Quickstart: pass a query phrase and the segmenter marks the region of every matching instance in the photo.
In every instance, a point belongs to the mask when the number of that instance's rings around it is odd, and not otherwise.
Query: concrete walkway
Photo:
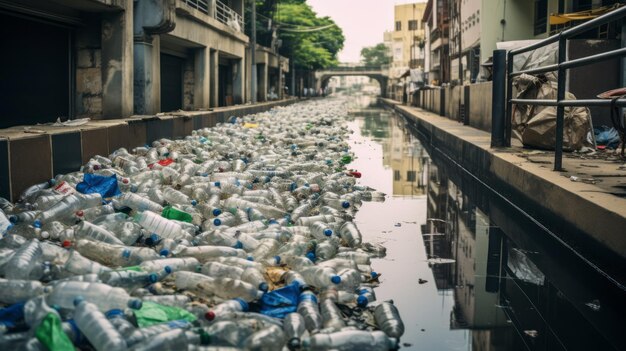
[[[520,194],[528,199],[512,199],[516,201],[530,201],[534,206],[538,206],[584,232],[603,247],[618,255],[622,259],[626,258],[626,176],[626,168],[622,164],[604,160],[569,155],[563,158],[564,172],[553,172],[553,152],[524,149],[520,147],[490,149],[490,134],[418,108],[404,106],[393,100],[383,99],[384,103],[414,122],[417,128],[434,146],[467,170],[502,194]],[[572,181],[571,176],[577,177],[576,181]],[[596,182],[592,185],[583,181]]]

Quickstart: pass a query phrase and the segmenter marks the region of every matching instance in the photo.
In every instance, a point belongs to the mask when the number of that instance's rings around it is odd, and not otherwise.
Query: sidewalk
[[[517,202],[529,200],[534,205],[544,209],[582,231],[606,248],[622,258],[626,258],[626,185],[626,168],[619,163],[594,158],[584,159],[579,156],[567,155],[563,160],[564,173],[552,171],[554,152],[529,150],[518,147],[491,149],[490,144],[490,134],[420,109],[401,105],[392,100],[382,99],[384,103],[415,122],[417,127],[430,141],[433,146],[439,149],[477,177],[503,194],[510,193],[511,188],[516,194],[523,194],[527,199],[513,199]],[[571,180],[571,176],[577,177],[575,182]],[[594,184],[583,183],[588,180]]]

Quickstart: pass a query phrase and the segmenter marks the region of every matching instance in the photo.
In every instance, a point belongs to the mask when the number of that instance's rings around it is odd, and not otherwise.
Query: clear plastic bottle
[[[397,339],[388,337],[383,331],[377,331],[345,330],[343,331],[327,334],[321,333],[313,335],[308,338],[303,339],[302,344],[304,349],[314,351],[331,350],[329,349],[344,350],[375,351],[395,350],[398,346]]]
[[[45,288],[41,282],[34,280],[4,279],[0,277],[0,303],[5,304],[11,304],[21,302],[42,294]]]
[[[310,227],[310,232],[313,237],[318,240],[326,240],[333,235],[334,231],[332,229],[327,223],[319,221],[312,223]]]
[[[266,292],[269,287],[261,271],[253,267],[249,267],[244,269],[243,273],[241,274],[240,279],[251,284],[256,287],[261,291]]]
[[[360,272],[352,268],[342,269],[342,270],[338,271],[338,274],[341,278],[341,283],[337,286],[340,290],[349,291],[351,292],[356,290],[362,283],[362,277]]]
[[[79,223],[74,230],[74,234],[76,238],[83,238],[92,240],[105,242],[111,244],[123,245],[124,243],[119,239],[114,234],[103,228],[97,225],[95,225],[85,220]]]
[[[317,216],[304,217],[300,217],[296,222],[295,220],[296,225],[303,226],[309,226],[318,221],[324,222],[327,223],[331,223],[337,221],[337,218],[333,216],[329,215],[315,215]]]
[[[249,350],[262,351],[271,351],[276,350],[277,345],[283,345],[285,341],[284,340],[284,334],[283,330],[279,327],[275,325],[271,325],[254,333],[248,337],[244,343],[245,349]]]
[[[180,329],[173,329],[154,336],[148,339],[145,339],[142,343],[135,345],[133,349],[137,350],[148,351],[176,350],[187,349],[191,345],[208,344],[209,340],[207,335],[204,333],[199,333],[192,331]]]
[[[124,289],[112,287],[106,284],[89,282],[71,281],[64,281],[54,285],[52,290],[46,298],[48,305],[57,305],[62,308],[71,309],[74,307],[74,300],[77,296],[81,296],[87,301],[96,305],[102,311],[108,311],[112,309],[123,309],[127,307],[135,309],[141,308],[141,300],[131,297]]]
[[[397,309],[393,303],[385,301],[378,305],[374,310],[374,317],[376,322],[378,326],[387,336],[395,338],[400,338],[404,333],[404,325]]]
[[[171,270],[167,265],[162,271],[155,272],[151,272],[128,270],[110,271],[102,273],[100,277],[104,283],[114,287],[120,287],[131,290],[135,288],[143,287],[159,281],[171,272]]]
[[[244,269],[235,266],[231,266],[227,265],[217,262],[207,262],[202,266],[201,271],[202,274],[215,278],[222,277],[226,277],[234,279],[239,279],[244,271]]]
[[[322,318],[320,314],[317,297],[313,292],[309,291],[305,291],[299,295],[299,302],[297,308],[297,312],[303,317],[305,322],[305,326],[308,331],[312,333],[318,331],[322,328]]]
[[[123,310],[119,309],[115,309],[108,311],[104,314],[109,321],[111,323],[124,339],[128,338],[136,329],[136,328],[127,318]]]
[[[41,212],[36,210],[32,211],[26,211],[14,214],[8,217],[9,221],[14,224],[23,223],[32,223],[37,217]],[[1,235],[3,226],[4,226],[6,232],[10,229],[2,217],[6,215],[0,210],[0,233]]]
[[[320,289],[334,284],[341,284],[341,279],[332,268],[315,266],[307,267],[301,269],[299,273],[303,276],[306,282],[310,285]]]
[[[183,320],[177,320],[164,323],[157,324],[142,328],[136,329],[126,340],[128,346],[131,347],[141,342],[152,338],[158,335],[163,334],[169,331],[179,329],[185,330],[189,329],[193,326],[190,322]]]
[[[80,330],[94,347],[98,351],[123,351],[127,349],[126,342],[120,333],[98,308],[99,307],[94,304],[78,298],[75,305],[74,320]]]
[[[90,222],[98,218],[110,214],[114,214],[115,210],[112,204],[108,204],[106,205],[93,207],[88,209],[82,210],[77,211],[76,214],[79,218]]]
[[[163,196],[166,201],[171,204],[192,204],[192,200],[186,195],[181,192],[170,187],[166,187],[163,191]]]
[[[40,226],[45,223],[70,215],[81,209],[85,209],[101,205],[102,201],[101,195],[97,193],[91,194],[75,194],[63,197],[61,200],[48,209],[42,212],[34,222],[35,226]]]
[[[270,257],[275,255],[278,250],[281,244],[276,240],[268,238],[260,240],[259,244],[256,248],[251,255],[254,259],[259,261]]]
[[[176,222],[164,218],[157,214],[150,211],[144,211],[134,217],[135,219],[140,225],[151,233],[155,233],[162,238],[183,239],[188,236],[183,231],[181,226]]]
[[[226,299],[240,298],[247,301],[252,301],[260,298],[263,293],[251,284],[245,282],[237,279],[225,278],[213,278],[200,274],[188,272],[176,272],[176,283],[177,288],[187,289],[191,289],[198,292],[217,296]]]
[[[153,201],[148,198],[132,193],[125,193],[119,197],[115,201],[116,207],[128,207],[136,211],[149,211],[157,213],[162,213],[163,208],[160,204]]]
[[[358,265],[370,265],[371,263],[370,257],[367,253],[354,251],[347,251],[345,252],[341,252],[336,255],[336,258],[341,258],[348,259],[353,261]]]
[[[112,270],[111,269],[98,263],[91,260],[82,256],[77,250],[71,249],[68,258],[61,268],[61,276],[66,277],[74,275],[81,275],[94,273],[99,274]]]
[[[336,255],[338,247],[337,246],[335,242],[331,241],[324,241],[322,242],[317,244],[316,248],[315,249],[315,254],[318,259],[323,261],[331,259]]]
[[[173,272],[184,271],[188,271],[195,272],[200,265],[199,261],[192,257],[182,257],[180,258],[170,258],[151,260],[144,261],[139,264],[139,267],[148,272],[158,272],[163,270],[169,267]]]
[[[152,260],[160,258],[160,255],[151,248],[143,247],[136,247],[117,245],[113,245],[102,242],[98,242],[81,239],[74,244],[74,248],[82,255],[101,264],[111,267],[123,267],[137,265],[146,260]]]
[[[301,340],[306,330],[305,321],[302,315],[298,313],[291,313],[286,315],[283,321],[283,329],[289,350],[296,350],[300,348],[301,344]]]
[[[229,212],[224,212],[219,215],[213,219],[212,223],[217,227],[222,226],[232,226],[238,224],[236,216]]]
[[[210,321],[212,321],[221,316],[225,315],[231,312],[244,312],[248,311],[249,307],[248,303],[244,300],[239,298],[229,300],[225,301],[217,305],[212,308],[205,314],[205,318]]]
[[[263,269],[263,265],[261,263],[253,261],[248,259],[237,257],[219,257],[214,260],[218,262],[229,265],[233,265],[244,269],[250,267],[257,268],[255,269],[261,270]]]
[[[179,257],[192,257],[198,259],[201,263],[210,260],[215,260],[221,257],[226,257],[230,256],[235,257],[244,258],[248,257],[247,253],[243,250],[229,247],[221,246],[197,246],[193,247],[185,247],[178,252],[177,255]]]
[[[22,246],[15,252],[10,260],[6,264],[4,268],[6,279],[28,279],[37,266],[41,264],[41,257],[43,253],[39,240],[33,239]]]
[[[361,245],[362,239],[362,235],[353,222],[348,221],[341,226],[339,230],[339,234],[341,238],[345,245],[350,247],[355,248]]]
[[[320,309],[324,328],[328,328],[336,331],[340,330],[346,326],[345,322],[343,319],[341,312],[332,299],[323,299],[320,303]]]
[[[165,295],[143,296],[142,299],[144,302],[148,301],[156,303],[167,306],[171,306],[175,307],[184,308],[192,301],[188,296],[180,294],[175,295]]]

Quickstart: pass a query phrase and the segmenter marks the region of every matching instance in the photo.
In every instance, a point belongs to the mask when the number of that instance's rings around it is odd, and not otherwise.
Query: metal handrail
[[[502,96],[502,91],[493,90],[493,122],[499,128],[493,128],[492,136],[497,141],[492,140],[492,146],[510,146],[512,129],[512,109],[513,104],[556,106],[557,110],[556,117],[556,132],[554,170],[558,171],[562,170],[562,157],[564,118],[564,107],[569,106],[626,106],[626,99],[620,99],[613,101],[602,99],[565,100],[565,95],[567,70],[596,63],[607,60],[626,56],[626,48],[622,48],[573,60],[567,60],[567,41],[576,36],[587,31],[621,19],[626,18],[626,7],[623,7],[528,46],[509,51],[505,58],[501,50],[494,50],[494,87],[496,82],[496,71],[504,70],[506,65],[506,74],[498,74],[499,79],[506,80],[506,97]],[[529,99],[513,99],[513,78],[523,74],[539,74],[557,70],[557,97],[553,100]],[[524,53],[541,48],[558,42],[558,60],[556,64],[519,71],[515,71],[513,64],[515,56]],[[506,103],[506,110],[502,111],[505,107],[497,102],[504,99]],[[505,129],[502,131],[496,130],[500,128]],[[497,82],[504,86],[503,82]]]
[[[206,14],[209,14],[209,5],[208,0],[181,0],[185,3],[191,7],[196,9]]]
[[[238,23],[240,32],[243,28],[243,18],[242,16],[219,0],[216,0],[216,5],[215,18],[219,21],[227,25],[230,25],[229,21],[235,21]]]
[[[340,66],[336,67],[332,67],[326,68],[326,70],[335,71],[365,71],[380,70],[383,68],[380,66],[363,66],[347,67],[343,67]]]

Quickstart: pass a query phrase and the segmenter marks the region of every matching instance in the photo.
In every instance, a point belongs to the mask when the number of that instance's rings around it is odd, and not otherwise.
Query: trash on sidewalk
[[[161,139],[132,150],[118,149],[108,156],[94,156],[77,172],[61,175],[25,190],[17,204],[1,200],[0,223],[0,344],[19,349],[63,350],[71,348],[106,350],[185,348],[200,345],[253,349],[358,349],[362,348],[395,349],[405,329],[396,306],[388,302],[377,303],[374,291],[381,273],[372,271],[370,258],[385,256],[384,245],[364,242],[352,219],[364,201],[384,201],[385,194],[357,184],[360,173],[345,168],[354,158],[347,145],[346,107],[341,100],[319,102],[313,101],[237,118],[211,128],[196,130],[183,140]]]

